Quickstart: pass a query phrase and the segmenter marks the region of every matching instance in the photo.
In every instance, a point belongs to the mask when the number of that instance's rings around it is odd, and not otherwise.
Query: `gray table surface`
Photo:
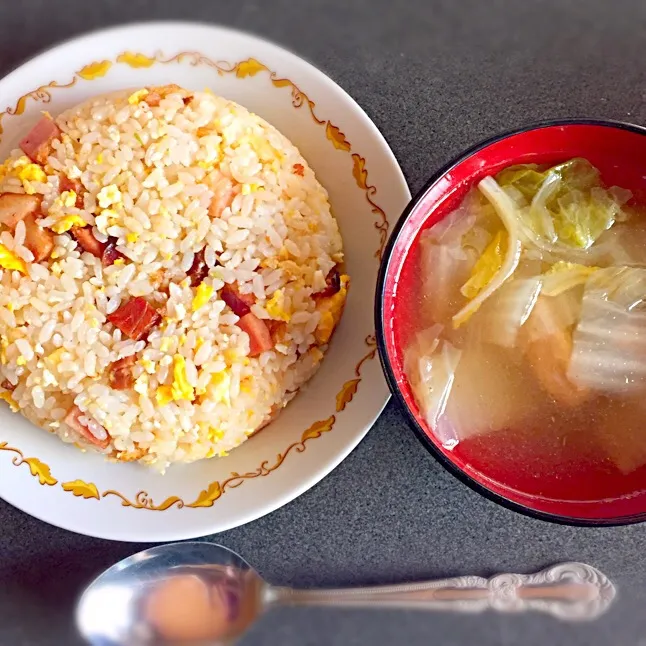
[[[497,132],[551,117],[589,116],[646,123],[644,72],[646,5],[643,0],[414,0],[396,3],[389,0],[217,0],[168,1],[0,0],[0,74],[47,46],[90,29],[131,20],[180,18],[216,22],[253,31],[288,47],[322,68],[363,106],[391,144],[414,194],[434,170],[470,145]],[[268,615],[243,642],[245,646],[400,645],[557,646],[646,645],[646,566],[644,562],[645,526],[600,529],[557,526],[523,517],[481,498],[444,471],[417,441],[392,403],[358,449],[325,480],[291,504],[258,521],[218,536],[217,540],[241,552],[274,583],[306,586],[368,584],[471,573],[489,575],[498,571],[532,571],[562,560],[585,560],[599,567],[617,582],[621,596],[609,613],[593,624],[567,625],[539,616],[466,616],[361,611],[285,610]],[[79,644],[71,620],[74,601],[82,585],[102,568],[142,547],[82,537],[41,523],[0,501],[0,644],[11,646],[62,646]]]

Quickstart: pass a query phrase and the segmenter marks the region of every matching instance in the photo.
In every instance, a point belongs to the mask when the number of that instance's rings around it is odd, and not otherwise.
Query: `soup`
[[[454,212],[420,235],[416,249],[419,283],[406,310],[415,313],[406,323],[404,369],[421,414],[439,442],[485,478],[539,498],[572,500],[581,497],[581,480],[584,476],[588,501],[623,496],[645,487],[646,475],[646,215],[627,189],[605,186],[597,169],[586,160],[576,158],[548,168],[530,164],[510,167],[478,183]]]

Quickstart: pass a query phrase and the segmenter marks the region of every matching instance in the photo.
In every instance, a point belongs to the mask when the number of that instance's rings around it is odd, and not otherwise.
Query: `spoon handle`
[[[616,593],[615,587],[605,575],[591,566],[581,563],[571,562],[554,566],[534,574],[500,574],[488,579],[475,576],[466,576],[442,580],[400,585],[350,589],[314,590],[294,590],[287,588],[271,588],[270,600],[279,603],[294,605],[321,605],[345,607],[382,607],[453,611],[475,613],[488,609],[514,613],[529,610],[541,611],[565,620],[588,620],[598,617],[608,608]]]

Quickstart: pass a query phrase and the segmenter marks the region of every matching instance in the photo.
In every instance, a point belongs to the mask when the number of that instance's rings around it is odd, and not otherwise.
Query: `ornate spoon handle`
[[[474,576],[465,576],[442,580],[400,585],[350,589],[312,590],[294,590],[287,588],[272,588],[269,592],[270,601],[293,605],[325,605],[343,607],[383,607],[429,610],[439,610],[475,613],[490,609],[504,612],[541,611],[565,620],[585,620],[594,619],[606,611],[616,594],[616,588],[605,575],[591,566],[581,563],[571,562],[553,566],[535,574],[500,574],[488,579]]]

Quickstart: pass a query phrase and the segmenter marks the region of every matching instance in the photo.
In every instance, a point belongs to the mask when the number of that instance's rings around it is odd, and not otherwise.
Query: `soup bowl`
[[[533,517],[556,522],[578,525],[620,525],[646,520],[646,466],[628,480],[618,472],[614,481],[610,470],[607,489],[590,486],[596,477],[594,469],[580,465],[564,477],[562,493],[553,487],[548,494],[537,494],[536,487],[526,489],[509,467],[501,469],[485,458],[474,461],[457,447],[444,446],[421,414],[404,369],[404,351],[409,327],[417,315],[413,291],[419,288],[415,251],[422,232],[442,220],[459,205],[469,190],[481,180],[511,165],[527,163],[551,165],[577,157],[585,158],[598,168],[605,184],[631,189],[635,200],[643,205],[646,194],[646,129],[624,123],[590,120],[568,120],[542,123],[497,136],[472,147],[436,173],[410,203],[395,227],[384,253],[377,285],[375,314],[379,353],[389,386],[417,437],[444,467],[476,491],[504,506]],[[542,478],[540,469],[527,477]]]

